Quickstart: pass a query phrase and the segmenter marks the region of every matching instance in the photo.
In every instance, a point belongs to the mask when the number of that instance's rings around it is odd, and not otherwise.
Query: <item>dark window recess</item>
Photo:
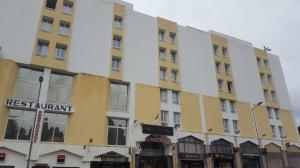
[[[51,9],[55,9],[56,7],[57,0],[47,0],[46,3],[46,7]]]

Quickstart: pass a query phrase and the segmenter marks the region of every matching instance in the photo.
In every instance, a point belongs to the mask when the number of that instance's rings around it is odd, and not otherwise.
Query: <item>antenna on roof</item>
[[[264,51],[268,52],[272,50],[268,47],[266,46],[262,47],[264,48]]]

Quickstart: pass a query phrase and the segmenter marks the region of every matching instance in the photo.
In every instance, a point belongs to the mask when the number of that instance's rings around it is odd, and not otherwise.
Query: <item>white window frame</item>
[[[128,119],[123,118],[119,118],[109,117],[108,119],[110,118],[120,120],[125,120],[126,122],[126,127],[120,126],[112,126],[108,124],[107,125],[107,144],[110,146],[125,146],[127,144],[128,138],[128,126],[129,122]],[[109,128],[115,128],[117,129],[116,136],[117,137],[115,142],[117,143],[115,144],[108,144],[108,140]],[[125,144],[123,145],[116,144],[118,143],[118,137],[119,139],[118,134],[119,129],[126,129],[126,135]]]
[[[178,74],[178,70],[174,70],[173,68],[172,73],[172,81],[176,83],[178,83],[179,80],[178,77],[179,79]]]
[[[230,64],[225,64],[224,67],[225,67],[225,71],[226,75],[231,75],[231,69]]]
[[[121,69],[121,58],[119,57],[113,56],[112,59],[112,70],[115,71],[120,71]]]
[[[228,58],[228,48],[224,47],[222,47],[222,53],[223,57]]]
[[[176,128],[180,128],[181,126],[181,113],[177,112],[173,112],[174,126]],[[176,115],[179,119],[179,121],[176,121],[177,117],[176,119]]]
[[[218,87],[219,91],[224,91],[224,81],[220,79],[218,79]]]
[[[69,36],[70,28],[70,23],[65,21],[60,21],[59,35],[65,36]]]
[[[163,103],[168,103],[168,90],[166,89],[161,88],[160,91],[160,102]]]
[[[215,63],[217,73],[221,73],[221,63],[217,61]]]
[[[72,93],[73,79],[74,81],[73,76],[66,75],[57,73],[51,73],[49,81],[49,87],[51,86],[58,87],[59,89],[57,101],[49,100],[47,96],[47,102],[53,103],[57,103],[68,104],[70,102],[71,94],[70,96],[67,101],[66,99],[65,102],[63,102],[59,101],[61,100],[61,96],[62,92],[61,91],[62,89],[66,89],[70,90],[71,93],[70,94]],[[51,75],[56,75],[60,76],[60,79],[59,84],[57,84],[51,83]],[[63,84],[63,78],[66,76],[71,77],[72,79],[72,85],[69,85]],[[49,97],[49,92],[48,95]]]
[[[172,63],[177,63],[178,61],[177,55],[177,51],[172,50],[170,53],[171,55]]]
[[[48,17],[44,16],[42,17],[41,30],[48,32],[51,32],[53,24],[53,18]]]
[[[233,127],[235,135],[236,134],[238,134],[240,130],[239,128],[239,124],[238,120],[232,120]]]
[[[269,119],[273,119],[273,109],[269,107],[267,107],[268,115]]]
[[[228,92],[231,93],[235,92],[234,91],[234,86],[232,81],[227,81]]]
[[[220,99],[220,107],[222,112],[226,112],[227,107],[226,102],[226,100],[224,99]]]
[[[231,100],[229,101],[230,109],[231,113],[236,113],[236,102]]]
[[[176,33],[172,32],[170,32],[170,43],[172,44],[176,44],[176,35],[177,37]]]
[[[172,100],[173,104],[174,104],[178,105],[180,101],[180,92],[178,91],[174,91],[173,89],[172,94]]]
[[[164,126],[168,126],[169,122],[169,112],[165,110],[161,110],[161,125]]]
[[[163,67],[160,67],[160,80],[166,80],[167,76],[167,68]]]
[[[160,28],[158,32],[159,38],[160,41],[165,41],[165,30],[161,29]]]
[[[46,56],[48,55],[49,45],[49,41],[44,40],[40,40],[40,38],[37,42],[36,53],[36,55],[41,56]]]
[[[160,60],[165,60],[166,58],[166,48],[159,48],[159,54]]]
[[[59,59],[64,60],[67,53],[67,45],[61,44],[56,44],[56,58]]]
[[[273,138],[276,138],[277,137],[277,133],[275,125],[271,125],[272,135]]]
[[[114,35],[113,38],[113,47],[116,49],[121,49],[122,43],[122,37],[120,36]]]
[[[74,6],[73,2],[68,0],[64,0],[63,3],[63,13],[67,14],[72,15],[73,11],[73,6]]]
[[[223,119],[224,132],[226,133],[230,133],[229,119]]]
[[[219,46],[215,44],[213,44],[213,50],[214,56],[219,56]]]
[[[115,15],[114,18],[114,27],[120,29],[122,28],[122,24],[123,18],[120,16]]]
[[[274,111],[275,117],[277,120],[280,120],[280,113],[279,109],[275,109],[274,107]]]

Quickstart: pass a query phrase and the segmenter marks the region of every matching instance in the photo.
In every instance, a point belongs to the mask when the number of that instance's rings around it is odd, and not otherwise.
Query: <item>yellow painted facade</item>
[[[11,98],[13,94],[14,89],[18,71],[18,67],[16,63],[10,60],[8,60],[0,59],[0,103],[1,101],[0,108],[0,139],[1,141],[4,137],[7,120],[8,112],[9,110],[3,104],[7,98]]]
[[[280,109],[280,119],[283,125],[284,132],[285,132],[287,140],[293,141],[297,141],[299,138],[297,131],[297,128],[295,127],[295,123],[294,121],[292,112],[288,110]]]
[[[159,59],[159,68],[166,68],[167,70],[167,75],[166,80],[160,80],[159,85],[161,88],[165,88],[175,90],[181,90],[180,79],[180,67],[178,59],[178,54],[177,55],[177,60],[176,62],[172,62],[171,56],[171,52],[175,52],[178,53],[178,47],[177,45],[178,41],[177,34],[177,23],[172,21],[161,18],[158,17],[157,20],[158,32],[162,30],[165,31],[164,39],[158,41],[158,49],[157,53],[159,58],[159,49],[161,48],[165,49],[165,55],[166,55],[164,60]],[[173,81],[172,78],[172,71],[174,70],[178,72],[178,81]],[[172,40],[170,36],[171,32],[176,34],[176,39],[174,44],[170,41]],[[160,74],[158,74],[159,78]],[[159,32],[158,35],[159,37]]]
[[[223,120],[222,114],[220,110],[220,103],[218,98],[214,97],[207,96],[203,96],[204,109],[205,113],[206,126],[207,130],[211,129],[213,130],[208,133],[211,134],[219,134],[223,135],[224,133]]]
[[[181,92],[181,113],[182,125],[182,129],[183,131],[194,132],[202,132],[201,116],[200,111],[199,96],[196,94],[184,92]]]
[[[115,57],[121,60],[120,62],[120,66],[118,70],[114,70],[111,65],[110,68],[110,78],[120,80],[124,79],[123,78],[123,73],[124,47],[124,20],[126,9],[126,7],[120,4],[113,3],[113,9],[112,28],[112,39],[114,38],[114,36],[122,37],[121,38],[121,47],[119,48],[115,48],[113,45],[113,40],[112,41],[111,48],[111,60],[110,62],[112,66],[112,59]],[[115,17],[119,17],[122,18],[121,25],[121,27],[117,27],[114,25],[114,21]]]
[[[236,102],[237,115],[238,115],[240,131],[240,135],[243,137],[252,137],[252,138],[256,137],[256,134],[255,129],[253,124],[253,120],[251,108],[249,103],[241,102]]]
[[[106,145],[107,137],[107,120],[106,116],[107,108],[109,93],[109,80],[106,78],[85,74],[81,74],[76,75],[74,79],[71,98],[71,104],[76,108],[74,113],[69,116],[68,122],[68,126],[67,135],[65,140],[67,144],[86,145],[88,144],[93,145]],[[89,143],[89,139],[93,139],[93,143]]]
[[[136,84],[135,87],[135,119],[136,119],[138,123],[151,124],[159,124],[160,126],[160,89],[157,87],[155,87],[147,85],[140,84]],[[158,116],[158,120],[155,120],[156,116]]]

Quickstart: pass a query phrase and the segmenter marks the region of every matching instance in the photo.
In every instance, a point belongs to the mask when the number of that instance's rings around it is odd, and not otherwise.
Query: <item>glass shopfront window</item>
[[[108,139],[107,141],[108,145],[126,145],[127,129],[127,127],[128,123],[126,119],[120,119],[112,118],[108,118]]]
[[[33,126],[35,112],[29,111],[17,110],[11,109],[9,112],[6,129],[5,138],[4,136],[5,139],[18,140],[29,140]]]
[[[55,74],[56,73],[51,73],[49,84],[48,96],[47,101],[51,103],[57,103],[68,104],[71,96],[72,89],[73,77],[72,76]]]
[[[41,71],[34,70],[23,68],[19,68],[19,72],[18,77],[16,83],[15,89],[13,97],[18,99],[27,100],[31,100],[36,101],[38,97],[39,85],[39,77],[43,76],[43,72]]]
[[[69,115],[64,114],[46,113],[44,114],[43,125],[42,130],[41,141],[50,142],[64,142],[66,131],[68,116]]]

